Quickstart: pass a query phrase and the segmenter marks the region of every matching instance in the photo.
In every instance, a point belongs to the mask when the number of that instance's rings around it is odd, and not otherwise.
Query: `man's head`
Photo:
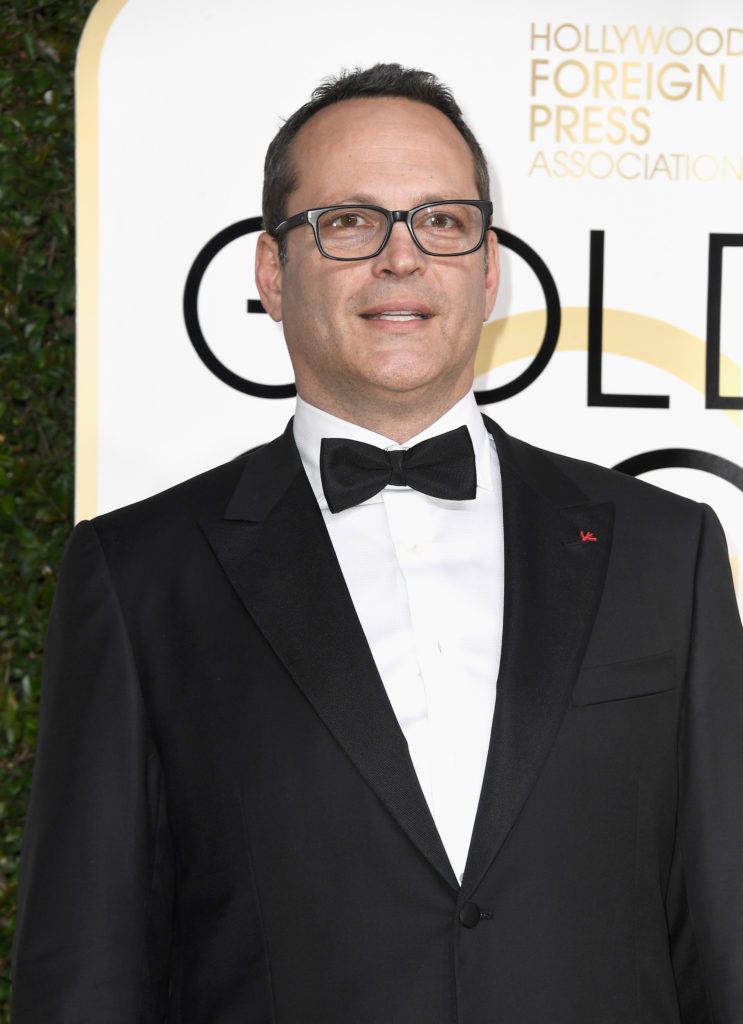
[[[489,172],[482,148],[464,120],[462,113],[450,90],[431,73],[415,69],[405,68],[398,64],[378,64],[368,69],[343,74],[325,81],[314,90],[310,99],[286,120],[268,147],[264,168],[263,201],[263,223],[270,235],[286,217],[288,196],[297,187],[297,169],[291,157],[292,144],[300,128],[315,114],[326,107],[344,100],[375,97],[388,97],[404,98],[431,105],[448,117],[463,137],[471,151],[477,197],[486,200],[490,198]]]
[[[309,209],[341,203],[370,203],[391,210],[405,210],[434,201],[490,199],[486,161],[450,92],[430,74],[393,65],[380,65],[327,82],[285,123],[268,149],[264,189],[264,222],[269,230],[257,240],[256,279],[264,306],[274,320],[282,320],[300,396],[347,419],[369,418],[369,413],[417,403],[444,410],[469,388],[481,325],[493,309],[498,279],[497,246],[492,232],[487,232],[482,248],[464,255],[427,255],[416,246],[406,224],[394,223],[385,247],[374,257],[347,262],[329,259],[319,251],[311,225],[303,224],[276,237],[276,230],[283,220]],[[415,318],[401,319],[407,309]]]

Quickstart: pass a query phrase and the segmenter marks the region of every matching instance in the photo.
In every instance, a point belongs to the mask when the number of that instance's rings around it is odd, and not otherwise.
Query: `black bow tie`
[[[463,426],[417,443],[408,449],[388,451],[363,442],[342,438],[322,438],[320,454],[320,470],[324,494],[331,512],[336,513],[365,501],[389,484],[407,486],[431,496],[457,500],[472,499],[476,496],[476,473],[474,452],[468,428]]]

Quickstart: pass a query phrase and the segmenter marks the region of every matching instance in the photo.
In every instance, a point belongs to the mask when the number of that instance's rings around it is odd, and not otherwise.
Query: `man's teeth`
[[[413,311],[391,311],[367,316],[368,319],[402,321],[406,321],[414,319],[427,319],[428,315]]]

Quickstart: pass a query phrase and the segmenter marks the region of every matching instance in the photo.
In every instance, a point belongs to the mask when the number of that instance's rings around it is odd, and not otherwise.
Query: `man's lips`
[[[358,314],[363,318],[369,320],[384,320],[392,322],[404,322],[414,320],[425,320],[431,318],[434,314],[430,308],[417,302],[395,302],[391,303],[381,303]]]

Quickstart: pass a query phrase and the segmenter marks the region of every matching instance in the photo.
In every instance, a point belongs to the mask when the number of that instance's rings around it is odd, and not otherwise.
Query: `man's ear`
[[[488,229],[485,243],[488,247],[488,263],[485,275],[485,304],[483,322],[487,321],[491,314],[494,307],[497,295],[500,277],[499,248],[496,235],[494,230]]]
[[[255,262],[255,281],[263,307],[272,319],[278,323],[282,318],[282,291],[283,269],[279,256],[279,242],[266,232],[262,232],[257,239]]]

